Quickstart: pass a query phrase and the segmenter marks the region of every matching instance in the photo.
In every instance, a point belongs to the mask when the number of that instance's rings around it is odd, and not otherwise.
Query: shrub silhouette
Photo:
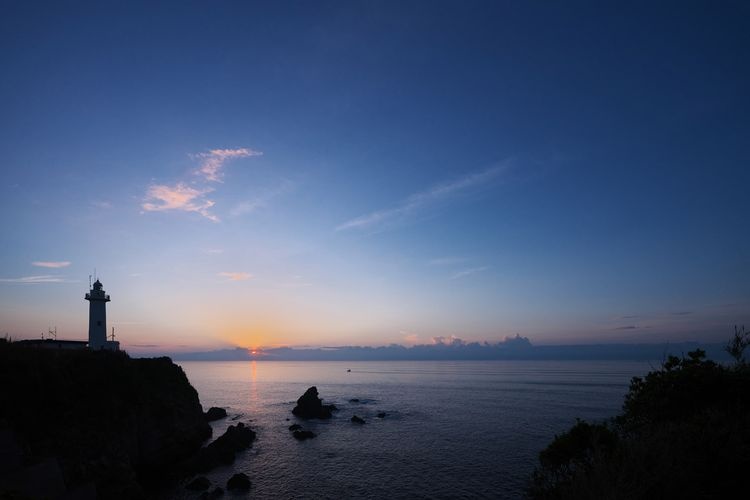
[[[621,415],[603,424],[590,424],[580,420],[568,431],[556,437],[550,445],[540,453],[539,462],[526,492],[530,498],[566,499],[623,498],[728,498],[745,487],[744,475],[750,466],[750,368],[741,357],[747,344],[740,343],[735,365],[724,366],[706,359],[704,350],[696,350],[681,358],[669,356],[659,369],[632,380],[624,402]],[[747,339],[743,330],[735,330],[735,339]]]
[[[750,343],[750,332],[746,332],[744,325],[739,329],[735,324],[735,330],[733,338],[728,343],[725,349],[735,360],[739,364],[745,364],[744,352]]]

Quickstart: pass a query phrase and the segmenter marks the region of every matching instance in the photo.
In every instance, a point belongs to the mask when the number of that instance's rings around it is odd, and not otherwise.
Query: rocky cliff
[[[63,351],[23,347],[2,341],[0,345],[0,425],[13,433],[23,452],[20,466],[27,469],[37,463],[51,459],[59,464],[66,490],[95,488],[98,498],[141,498],[158,489],[161,482],[179,473],[175,467],[193,454],[211,434],[196,391],[189,383],[183,371],[168,358],[132,359],[122,352]],[[0,476],[13,477],[12,471],[4,470]]]

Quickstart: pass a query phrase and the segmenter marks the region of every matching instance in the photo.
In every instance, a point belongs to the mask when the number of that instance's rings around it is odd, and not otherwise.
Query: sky
[[[427,344],[446,338],[492,342],[518,333],[540,344],[727,340],[735,324],[750,324],[750,63],[750,6],[745,2],[90,2],[4,2],[0,19],[0,146],[2,153],[0,236],[0,334],[32,339],[56,326],[59,338],[86,338],[89,276],[96,274],[109,294],[108,323],[127,350],[142,352],[250,347]]]

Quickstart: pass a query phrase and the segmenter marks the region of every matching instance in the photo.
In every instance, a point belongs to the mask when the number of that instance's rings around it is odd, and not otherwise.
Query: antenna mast
[[[113,341],[114,343],[115,337],[115,329],[113,325],[111,335],[111,341]]]

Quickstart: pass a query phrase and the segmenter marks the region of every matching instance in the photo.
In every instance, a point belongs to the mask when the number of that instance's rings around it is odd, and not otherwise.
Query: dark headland
[[[206,449],[200,447],[212,434],[195,389],[191,386],[183,370],[168,358],[133,359],[123,352],[71,350],[51,350],[25,347],[0,340],[0,465],[0,491],[2,498],[60,497],[64,493],[76,498],[128,499],[158,497],[161,488],[168,487],[169,482],[234,459],[234,451],[248,446],[255,436],[249,429],[239,424]]]
[[[747,489],[747,472],[750,468],[750,364],[746,355],[750,353],[750,333],[735,327],[735,335],[725,347],[733,362],[722,365],[706,358],[706,352],[697,349],[682,357],[668,356],[659,368],[653,370],[644,377],[633,377],[619,416],[606,421],[592,423],[580,420],[568,431],[557,436],[539,455],[539,463],[527,490],[528,497],[534,499],[603,499],[740,498]]]

